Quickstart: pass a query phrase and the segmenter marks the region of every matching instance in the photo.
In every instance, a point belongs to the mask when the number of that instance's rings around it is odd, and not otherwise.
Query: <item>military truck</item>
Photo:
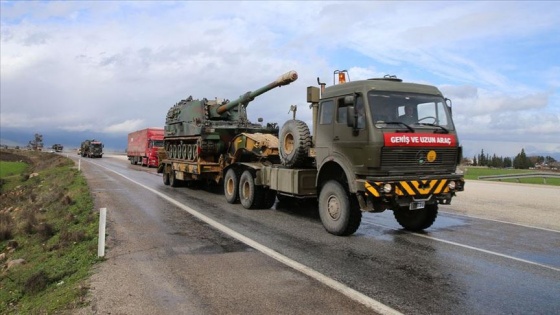
[[[451,102],[435,87],[421,84],[407,83],[393,76],[349,82],[348,71],[333,72],[333,86],[328,87],[317,78],[320,87],[307,87],[307,99],[313,112],[313,134],[304,122],[295,118],[296,107],[292,106],[294,119],[285,122],[279,131],[276,124],[254,125],[246,120],[245,108],[255,97],[277,86],[286,85],[298,78],[294,70],[265,87],[247,94],[232,102],[197,101],[195,112],[192,99],[177,104],[168,111],[165,129],[163,159],[158,169],[165,185],[177,186],[181,181],[212,180],[223,185],[225,198],[230,203],[240,202],[247,209],[270,208],[276,199],[297,198],[316,198],[322,224],[329,233],[342,236],[353,234],[359,227],[363,212],[380,212],[392,210],[398,223],[407,230],[418,231],[428,228],[435,222],[440,204],[450,204],[455,193],[464,189],[464,178],[455,171],[461,157],[461,149],[451,114]],[[213,150],[203,146],[210,143]],[[187,128],[188,123],[198,128]],[[287,75],[291,80],[281,80]]]
[[[54,150],[56,152],[62,152],[63,150],[63,145],[61,144],[53,144],[52,146],[52,150]]]
[[[103,150],[104,146],[102,142],[94,139],[90,140],[86,140],[81,143],[80,151],[79,151],[82,157],[95,158],[102,158],[103,154]]]

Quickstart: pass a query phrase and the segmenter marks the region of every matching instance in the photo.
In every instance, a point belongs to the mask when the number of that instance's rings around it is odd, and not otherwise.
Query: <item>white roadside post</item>
[[[100,208],[99,230],[98,247],[98,257],[104,257],[105,241],[106,218],[107,209],[105,208]]]

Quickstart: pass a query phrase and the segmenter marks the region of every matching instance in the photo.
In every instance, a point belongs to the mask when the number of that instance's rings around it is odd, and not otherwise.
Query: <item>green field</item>
[[[542,173],[552,173],[549,171],[525,170],[515,169],[501,169],[478,167],[466,167],[464,170],[464,175],[465,179],[478,180],[480,176],[507,175],[521,174]],[[504,179],[500,181],[508,182],[534,184],[545,184],[549,185],[560,186],[560,178],[547,178],[543,181],[543,177],[536,175],[535,177],[515,179]],[[556,174],[560,175],[557,171]]]
[[[70,159],[56,155],[37,152],[23,152],[11,155],[3,151],[2,158],[6,159],[12,157],[11,161],[0,161],[1,170],[0,187],[2,195],[0,199],[0,254],[4,255],[0,277],[0,314],[55,314],[70,313],[86,304],[85,296],[88,290],[87,282],[93,266],[103,259],[97,258],[97,228],[98,214],[93,207],[93,201],[86,181]],[[16,162],[25,159],[28,163]],[[17,261],[24,263],[12,264]]]
[[[18,175],[24,172],[28,165],[26,163],[22,162],[16,162],[0,161],[0,178],[4,178],[5,177],[14,175]]]

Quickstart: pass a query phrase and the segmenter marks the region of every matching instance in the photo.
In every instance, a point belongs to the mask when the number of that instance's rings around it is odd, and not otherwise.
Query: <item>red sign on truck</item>
[[[446,134],[420,133],[384,133],[384,140],[385,146],[436,146],[453,147],[457,145],[456,137],[454,135]]]

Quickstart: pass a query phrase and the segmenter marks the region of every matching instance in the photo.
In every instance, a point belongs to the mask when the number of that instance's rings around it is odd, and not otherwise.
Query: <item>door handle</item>
[[[340,137],[336,136],[332,139],[335,141],[339,140],[339,138]]]

